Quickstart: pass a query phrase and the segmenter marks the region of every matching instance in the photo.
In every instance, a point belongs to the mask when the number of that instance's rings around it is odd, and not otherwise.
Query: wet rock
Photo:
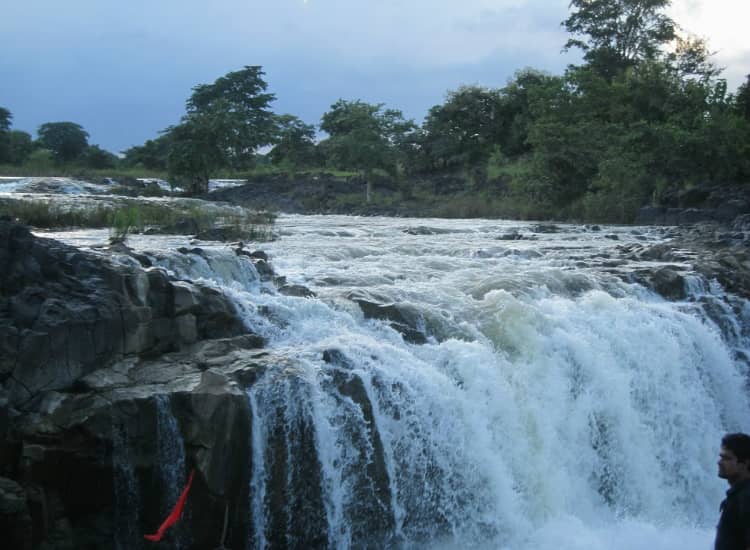
[[[249,334],[234,338],[201,342],[187,350],[152,359],[129,360],[86,376],[85,390],[52,392],[39,402],[38,412],[19,419],[11,437],[20,444],[19,461],[26,465],[25,477],[34,490],[28,497],[28,509],[34,525],[47,525],[36,537],[57,548],[110,547],[114,538],[117,498],[113,490],[117,465],[126,453],[136,487],[140,516],[135,538],[120,545],[135,548],[143,532],[153,531],[164,518],[158,504],[163,496],[162,469],[170,466],[159,462],[159,414],[164,414],[163,403],[168,405],[166,413],[174,416],[187,469],[196,469],[196,479],[188,500],[186,529],[195,548],[213,548],[219,541],[225,508],[229,509],[230,532],[226,545],[243,548],[250,530],[249,494],[251,417],[245,388],[256,381],[259,374],[287,360],[251,348],[258,344]],[[0,479],[0,509],[4,500],[3,485]],[[157,404],[159,394],[169,398]]]
[[[253,263],[260,277],[261,281],[271,281],[274,277],[275,273],[273,269],[269,263],[265,260],[261,259],[254,259]]]
[[[556,233],[560,232],[560,228],[556,225],[552,224],[536,224],[538,225],[532,226],[531,231],[538,233]]]
[[[361,434],[363,440],[372,444],[372,454],[368,456],[366,444],[358,445],[360,455],[358,461],[366,475],[357,477],[355,492],[363,497],[353,504],[352,527],[356,540],[383,541],[376,547],[386,547],[385,540],[393,530],[391,503],[390,479],[385,461],[385,455],[372,404],[362,379],[350,370],[350,362],[346,356],[337,349],[324,351],[324,361],[343,368],[332,370],[332,378],[342,396],[348,397],[359,409],[364,420],[365,433]]]
[[[417,344],[423,344],[428,341],[424,332],[425,319],[411,307],[405,304],[399,304],[390,302],[379,303],[373,295],[362,291],[353,291],[348,294],[347,298],[358,304],[366,318],[380,319],[388,321],[391,327],[400,332],[406,341]]]
[[[3,539],[3,546],[10,549],[25,550],[31,550],[33,542],[33,530],[32,519],[28,508],[26,492],[17,482],[0,476],[0,529]]]
[[[744,214],[735,218],[732,224],[732,230],[745,233],[750,232],[750,214]]]
[[[431,235],[449,233],[450,230],[424,226],[417,226],[415,227],[410,227],[403,230],[404,233],[411,235]]]
[[[522,234],[517,231],[513,231],[496,237],[497,240],[520,240],[524,238]]]
[[[0,370],[10,405],[18,406],[31,400],[42,391],[69,387],[79,378],[94,370],[108,365],[127,355],[152,355],[178,349],[199,339],[236,335],[246,331],[228,298],[215,289],[173,281],[163,270],[119,265],[52,240],[33,237],[24,226],[0,221],[0,263],[5,267],[0,273]]]
[[[288,296],[302,297],[306,298],[315,297],[315,293],[306,287],[301,285],[289,285],[285,284],[278,289],[281,294]]]
[[[654,290],[664,297],[670,300],[682,300],[686,298],[686,290],[684,277],[679,273],[667,267],[663,267],[655,271],[650,278],[651,283]]]
[[[268,262],[269,260],[268,254],[261,250],[249,251],[244,249],[244,244],[240,242],[238,247],[234,250],[237,255],[243,255],[249,257],[253,259],[257,259],[262,260]]]

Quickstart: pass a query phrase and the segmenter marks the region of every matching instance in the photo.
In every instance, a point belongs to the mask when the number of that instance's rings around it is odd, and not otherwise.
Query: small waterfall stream
[[[139,489],[133,461],[128,443],[128,436],[125,424],[118,421],[113,413],[112,426],[114,487],[113,487],[115,507],[114,514],[114,546],[116,550],[133,550],[141,547],[140,518],[140,504]]]
[[[161,505],[162,517],[166,517],[171,511],[178,499],[187,478],[184,444],[183,439],[176,420],[170,409],[170,400],[168,395],[156,395],[155,399],[157,424],[156,429],[157,441],[157,459],[159,467],[161,495]],[[178,550],[190,548],[187,531],[184,525],[190,521],[189,506],[184,513],[187,522],[179,523],[174,527],[174,533],[170,538],[173,542],[171,548]]]

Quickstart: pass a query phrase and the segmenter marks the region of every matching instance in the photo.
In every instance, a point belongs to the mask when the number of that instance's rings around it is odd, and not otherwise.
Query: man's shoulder
[[[750,479],[741,482],[736,488],[734,495],[735,499],[741,503],[743,509],[746,513],[750,513]]]

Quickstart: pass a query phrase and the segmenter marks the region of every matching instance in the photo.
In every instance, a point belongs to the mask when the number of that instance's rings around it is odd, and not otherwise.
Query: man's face
[[[738,479],[742,479],[750,476],[750,469],[747,462],[740,462],[732,451],[723,446],[722,446],[719,454],[718,469],[718,475],[719,477],[730,481]]]

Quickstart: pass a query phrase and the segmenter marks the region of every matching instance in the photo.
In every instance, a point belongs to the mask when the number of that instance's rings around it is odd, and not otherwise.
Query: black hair
[[[750,435],[743,433],[731,433],[725,435],[722,439],[721,445],[731,451],[737,458],[739,462],[750,462]]]

